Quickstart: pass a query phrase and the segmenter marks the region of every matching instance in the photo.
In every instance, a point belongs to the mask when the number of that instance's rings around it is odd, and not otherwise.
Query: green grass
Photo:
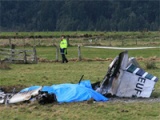
[[[119,102],[111,103],[113,102],[99,103],[88,104],[85,102],[81,102],[79,103],[71,103],[65,104],[67,103],[61,104],[53,104],[41,106],[40,105],[36,103],[24,104],[5,106],[5,107],[0,105],[0,110],[1,114],[0,119],[6,120],[10,119],[15,120],[21,120],[23,119],[28,120],[32,119],[33,120],[87,120],[98,120],[96,119],[105,120],[135,120],[133,119],[146,120],[151,119],[155,120],[159,120],[160,116],[159,115],[159,111],[160,103],[145,103],[141,102],[129,103]]]
[[[1,85],[13,85],[20,84],[28,86],[33,85],[49,85],[63,83],[69,82],[74,83],[78,83],[78,82],[80,78],[83,74],[85,79],[89,79],[93,81],[95,81],[99,79],[102,80],[106,72],[107,68],[108,62],[69,62],[68,64],[54,63],[47,63],[29,64],[25,65],[23,64],[18,65],[16,64],[11,65],[11,70],[1,70],[1,74],[4,76],[1,76]],[[99,69],[97,72],[96,69]]]

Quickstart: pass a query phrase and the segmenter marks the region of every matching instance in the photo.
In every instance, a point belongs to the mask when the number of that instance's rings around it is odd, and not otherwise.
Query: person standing
[[[62,58],[62,63],[66,62],[67,64],[68,62],[68,61],[66,57],[68,44],[67,41],[63,35],[61,38],[60,47],[60,51]]]

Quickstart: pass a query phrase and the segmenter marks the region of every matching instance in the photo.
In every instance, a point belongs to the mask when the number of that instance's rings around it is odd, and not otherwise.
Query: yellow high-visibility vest
[[[60,48],[63,48],[61,49],[66,48],[67,48],[67,41],[68,40],[65,39],[61,40],[60,44]]]

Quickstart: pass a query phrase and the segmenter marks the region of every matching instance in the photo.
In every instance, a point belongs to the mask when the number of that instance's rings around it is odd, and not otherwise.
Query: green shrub
[[[149,69],[156,69],[157,68],[156,63],[154,60],[147,60],[145,63],[146,68]]]

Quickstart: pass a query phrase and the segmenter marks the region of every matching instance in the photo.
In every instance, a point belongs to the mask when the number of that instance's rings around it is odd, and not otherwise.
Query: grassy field
[[[81,47],[82,57],[82,61],[78,61],[78,52],[76,46],[72,46],[68,48],[68,52],[67,57],[69,59],[69,63],[65,64],[61,64],[60,62],[54,62],[55,58],[55,53],[56,49],[52,46],[47,47],[45,46],[37,46],[37,54],[40,59],[50,60],[46,62],[38,62],[38,64],[9,64],[10,69],[4,70],[0,69],[0,86],[5,87],[9,86],[11,89],[15,87],[18,92],[22,88],[27,87],[33,85],[48,85],[64,83],[77,83],[82,75],[84,75],[83,79],[87,80],[91,80],[92,83],[100,80],[101,81],[106,73],[109,65],[113,58],[117,56],[122,50],[98,49],[88,48],[83,46]],[[96,102],[90,103],[86,101],[82,102],[74,103],[67,103],[59,104],[57,103],[45,105],[40,105],[36,102],[26,103],[21,103],[9,105],[0,104],[0,119],[7,120],[31,120],[29,119],[36,120],[98,120],[133,120],[137,119],[142,120],[159,120],[160,118],[159,110],[160,106],[160,102],[158,101],[153,102],[155,99],[160,98],[160,85],[159,81],[155,84],[155,89],[152,94],[150,99],[146,100],[139,100],[132,102],[128,102],[128,99],[124,99],[116,101],[109,100],[108,102]],[[148,72],[160,78],[160,48],[154,48],[156,49],[133,50],[129,50],[128,53],[130,57],[135,57],[140,65]],[[156,64],[157,69],[146,69],[146,62],[153,60]],[[59,56],[59,60],[61,60],[61,56]]]

